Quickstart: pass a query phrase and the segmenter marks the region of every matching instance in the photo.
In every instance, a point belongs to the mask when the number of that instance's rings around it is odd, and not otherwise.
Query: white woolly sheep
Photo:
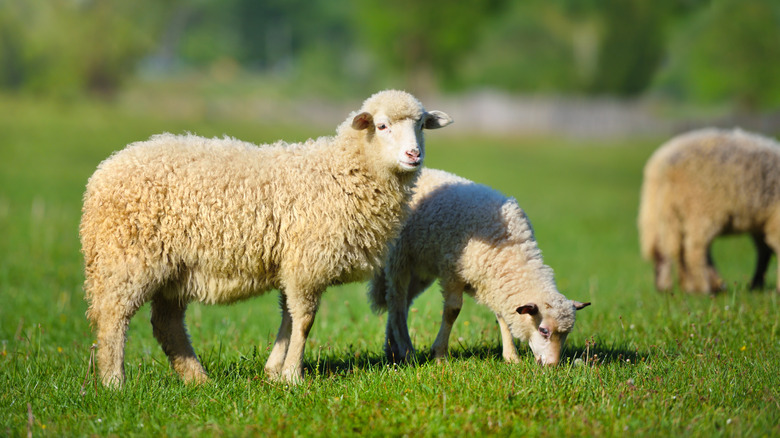
[[[512,336],[528,342],[538,363],[557,364],[567,335],[573,329],[576,311],[590,304],[569,300],[557,290],[552,269],[544,264],[530,223],[515,199],[506,197],[495,190],[440,170],[422,169],[410,206],[412,210],[397,240],[392,244],[384,269],[375,275],[370,284],[369,297],[375,312],[388,311],[385,351],[390,361],[405,361],[415,354],[407,326],[408,310],[413,300],[438,278],[442,289],[444,308],[440,330],[432,346],[433,358],[440,359],[446,357],[451,329],[461,309],[464,291],[495,312],[502,338],[504,360],[517,363],[520,359]]]
[[[642,256],[654,263],[656,288],[660,291],[669,291],[673,285],[673,264],[678,265],[680,286],[686,292],[714,293],[724,288],[724,283],[715,268],[710,251],[711,242],[721,234],[750,233],[757,248],[757,265],[751,283],[751,288],[763,288],[767,268],[772,254],[780,250],[780,144],[769,138],[739,130],[722,130],[710,128],[694,131],[675,137],[656,150],[646,163],[641,193],[638,223]]]
[[[299,144],[278,143],[260,147],[230,138],[216,139],[165,134],[128,146],[101,163],[86,185],[80,231],[86,273],[85,290],[89,304],[88,317],[97,327],[98,361],[102,383],[113,387],[125,383],[123,362],[126,329],[132,316],[146,301],[151,301],[153,332],[174,369],[186,383],[209,380],[190,343],[183,319],[188,301],[216,304],[232,303],[278,288],[283,320],[265,369],[270,377],[296,383],[302,376],[304,346],[323,292],[330,285],[368,279],[384,257],[388,244],[399,232],[424,154],[423,128],[436,129],[452,123],[448,115],[437,111],[426,112],[420,102],[408,93],[392,90],[372,95],[338,127],[336,137],[324,137]]]

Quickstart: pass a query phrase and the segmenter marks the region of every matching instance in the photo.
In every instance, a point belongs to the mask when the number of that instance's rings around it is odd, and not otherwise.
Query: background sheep
[[[133,144],[101,163],[86,185],[80,233],[85,261],[88,316],[97,327],[99,368],[103,384],[112,385],[124,383],[123,359],[126,330],[131,317],[142,304],[151,300],[153,332],[177,373],[187,382],[208,379],[191,346],[184,323],[185,306],[192,300],[207,303],[232,303],[276,288],[281,291],[282,322],[265,370],[270,376],[294,382],[301,377],[304,346],[322,294],[328,285],[366,279],[380,263],[388,242],[397,235],[424,155],[423,128],[436,129],[452,122],[444,112],[427,112],[416,98],[401,91],[384,91],[371,97],[337,129],[337,135],[290,145],[281,142],[261,147],[229,138],[215,139],[165,134]]]
[[[725,286],[714,266],[710,252],[711,243],[717,235],[735,233],[751,233],[759,256],[751,284],[751,288],[762,288],[771,254],[780,250],[780,145],[775,141],[762,136],[737,130],[704,129],[684,134],[672,139],[654,152],[645,166],[638,220],[641,249],[643,258],[654,261],[656,289],[663,291],[671,289],[673,284],[673,263],[678,264],[680,285],[687,292],[715,293]]]
[[[400,235],[391,247],[385,267],[371,281],[369,295],[374,311],[388,311],[385,351],[390,360],[406,360],[414,354],[407,324],[408,310],[413,300],[438,278],[442,288],[444,307],[441,327],[431,350],[435,359],[447,356],[449,335],[462,306],[464,290],[495,313],[501,331],[504,359],[509,362],[519,362],[519,356],[512,337],[528,341],[537,361],[544,364],[557,364],[565,341],[575,322],[575,311],[591,304],[571,301],[557,291],[552,269],[544,264],[529,221],[515,199],[506,197],[490,188],[439,170],[422,169],[411,204],[412,211]]]

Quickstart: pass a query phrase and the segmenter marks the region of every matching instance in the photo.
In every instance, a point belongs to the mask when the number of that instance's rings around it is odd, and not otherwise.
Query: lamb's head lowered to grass
[[[414,196],[410,205],[412,210],[399,237],[392,245],[384,269],[372,279],[369,295],[374,311],[388,311],[385,345],[386,356],[393,361],[405,361],[415,353],[407,327],[408,310],[413,300],[437,279],[442,288],[444,304],[441,328],[431,348],[435,359],[447,356],[449,336],[463,304],[463,292],[467,293],[492,310],[497,318],[502,336],[503,356],[509,363],[520,360],[512,338],[528,342],[538,362],[545,364],[558,364],[566,337],[574,327],[575,312],[589,304],[569,300],[558,291],[551,268],[544,264],[529,221],[516,201],[490,188],[440,170],[423,169],[417,182]]]
[[[537,362],[543,365],[554,365],[559,362],[567,336],[573,330],[575,319],[575,312],[591,304],[568,300],[561,296],[551,300],[544,300],[542,304],[530,303],[517,307],[516,312],[521,318],[512,318],[507,321],[514,337],[527,340]]]

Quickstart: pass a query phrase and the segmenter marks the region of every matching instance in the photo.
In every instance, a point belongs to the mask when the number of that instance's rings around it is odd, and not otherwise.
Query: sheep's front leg
[[[509,363],[520,363],[520,358],[511,333],[505,320],[497,313],[496,316],[499,326],[501,334],[503,351],[502,355],[505,361]]]
[[[444,303],[441,326],[436,338],[432,346],[431,351],[434,359],[439,360],[447,359],[448,354],[448,349],[449,339],[453,325],[457,318],[462,307],[463,299],[463,288],[461,285],[445,284],[442,291],[444,298]]]
[[[289,311],[291,318],[291,334],[281,375],[282,379],[292,384],[300,383],[303,376],[303,360],[306,341],[310,330],[313,324],[319,303],[320,292],[309,295],[299,296],[288,294],[287,298]]]
[[[706,230],[696,229],[692,226],[689,226],[689,231],[685,236],[683,244],[684,252],[683,262],[684,264],[681,270],[681,281],[683,289],[688,292],[709,293],[717,292],[716,281],[717,274],[710,262],[708,254],[711,239],[708,239]]]
[[[280,293],[280,306],[282,313],[282,319],[278,333],[273,347],[265,366],[266,373],[271,379],[278,380],[281,376],[282,369],[288,352],[292,330],[292,318],[287,305],[287,300],[284,293]]]
[[[755,234],[752,236],[756,247],[757,255],[757,261],[755,271],[751,283],[751,289],[763,289],[765,284],[765,276],[772,254],[772,249],[766,242],[763,234]]]

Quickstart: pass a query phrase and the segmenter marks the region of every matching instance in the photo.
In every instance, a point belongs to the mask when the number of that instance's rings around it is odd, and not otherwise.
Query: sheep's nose
[[[557,359],[553,358],[549,358],[545,355],[541,355],[536,357],[536,360],[537,364],[544,366],[553,366],[557,365],[558,361]]]
[[[420,154],[420,151],[417,149],[410,149],[405,152],[405,153],[407,157],[411,159],[415,159],[419,158]]]

